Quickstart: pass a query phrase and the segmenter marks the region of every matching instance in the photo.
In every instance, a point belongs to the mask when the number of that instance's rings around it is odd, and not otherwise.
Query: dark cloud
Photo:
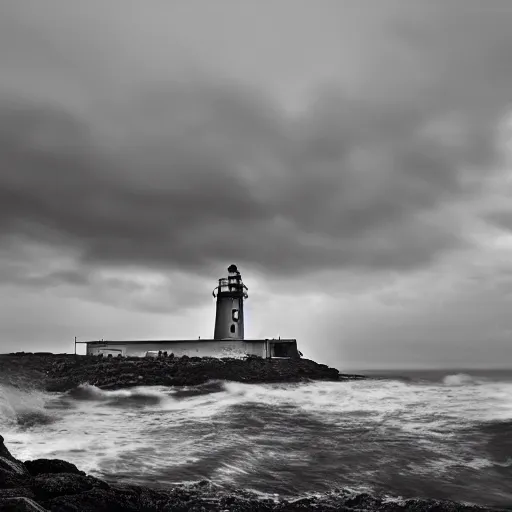
[[[466,155],[463,151],[452,151],[417,135],[425,120],[419,118],[408,136],[402,134],[397,141],[391,140],[393,123],[403,130],[394,112],[374,111],[378,125],[371,124],[370,105],[351,106],[348,100],[338,97],[297,119],[288,119],[269,104],[255,102],[251,95],[201,86],[198,91],[176,90],[171,86],[163,95],[135,100],[135,108],[123,104],[120,142],[100,144],[94,136],[94,127],[68,113],[48,106],[24,104],[20,109],[4,104],[0,117],[5,123],[0,131],[3,168],[0,177],[0,224],[3,234],[23,233],[45,242],[77,247],[85,261],[196,269],[209,264],[234,260],[243,264],[262,265],[277,272],[296,273],[323,267],[362,266],[375,268],[412,267],[428,263],[436,254],[461,242],[445,219],[427,223],[422,216],[467,192],[459,167]],[[366,127],[357,124],[358,114],[369,117]]]
[[[4,287],[34,292],[44,289],[53,293],[57,296],[79,298],[83,300],[108,305],[114,305],[118,308],[142,312],[176,314],[198,304],[208,297],[213,285],[207,281],[198,282],[180,275],[157,276],[153,275],[142,276],[127,272],[116,275],[108,271],[99,271],[82,264],[75,264],[70,267],[70,263],[63,261],[61,270],[54,262],[39,262],[33,257],[14,261],[8,258],[0,260],[0,281]]]
[[[233,261],[285,275],[296,275],[316,270],[353,267],[367,270],[412,269],[431,264],[439,255],[467,243],[456,220],[449,217],[448,206],[476,194],[495,155],[493,126],[505,109],[512,71],[505,69],[510,39],[503,12],[489,10],[475,15],[474,8],[462,9],[418,9],[414,16],[389,23],[391,38],[409,53],[406,59],[388,57],[379,61],[360,91],[350,93],[334,85],[322,90],[303,113],[287,114],[261,92],[230,81],[150,81],[91,98],[85,111],[34,99],[14,100],[5,93],[0,99],[0,238],[21,236],[63,250],[73,249],[86,268],[107,265],[130,265],[163,270],[179,268],[198,272]]]

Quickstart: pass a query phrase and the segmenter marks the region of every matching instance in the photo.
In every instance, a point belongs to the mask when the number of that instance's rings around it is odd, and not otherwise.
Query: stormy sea
[[[22,460],[41,458],[59,458],[73,463],[86,472],[107,480],[161,487],[207,479],[224,486],[250,489],[264,496],[303,496],[339,488],[382,493],[393,496],[439,498],[492,506],[512,507],[512,371],[470,372],[412,372],[372,374],[370,379],[357,381],[259,385],[214,381],[200,386],[183,388],[147,387],[108,391],[85,385],[65,393],[46,393],[3,384],[0,388],[0,431],[13,455]]]

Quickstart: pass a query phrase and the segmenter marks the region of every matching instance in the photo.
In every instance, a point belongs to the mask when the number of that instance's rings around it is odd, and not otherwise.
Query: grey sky
[[[238,264],[250,288],[248,336],[296,336],[307,355],[346,366],[411,365],[501,365],[512,356],[509,340],[511,223],[508,119],[512,98],[512,5],[505,1],[340,1],[149,1],[93,0],[84,5],[71,1],[0,0],[0,339],[3,349],[68,350],[71,337],[149,337],[210,336],[213,326],[212,287],[231,261]]]

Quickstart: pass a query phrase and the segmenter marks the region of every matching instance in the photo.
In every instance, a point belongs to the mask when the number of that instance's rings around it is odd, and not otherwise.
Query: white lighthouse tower
[[[215,340],[227,339],[244,340],[244,300],[248,298],[247,287],[243,284],[241,276],[236,265],[233,264],[228,267],[228,277],[219,279],[219,283],[213,292],[213,296],[217,298],[216,309],[216,315],[214,335]]]

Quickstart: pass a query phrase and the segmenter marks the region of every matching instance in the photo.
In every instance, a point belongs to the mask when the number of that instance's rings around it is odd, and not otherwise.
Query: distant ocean
[[[66,394],[51,394],[0,385],[0,431],[12,453],[22,460],[38,458],[61,458],[74,463],[81,469],[105,479],[158,486],[209,479],[219,484],[255,490],[263,495],[299,496],[343,487],[398,496],[440,498],[497,506],[512,506],[512,371],[416,371],[412,372],[371,372],[372,380],[332,383],[320,382],[298,385],[251,385],[228,382],[213,382],[190,388],[147,387],[116,391],[103,391],[91,386],[83,386]]]

